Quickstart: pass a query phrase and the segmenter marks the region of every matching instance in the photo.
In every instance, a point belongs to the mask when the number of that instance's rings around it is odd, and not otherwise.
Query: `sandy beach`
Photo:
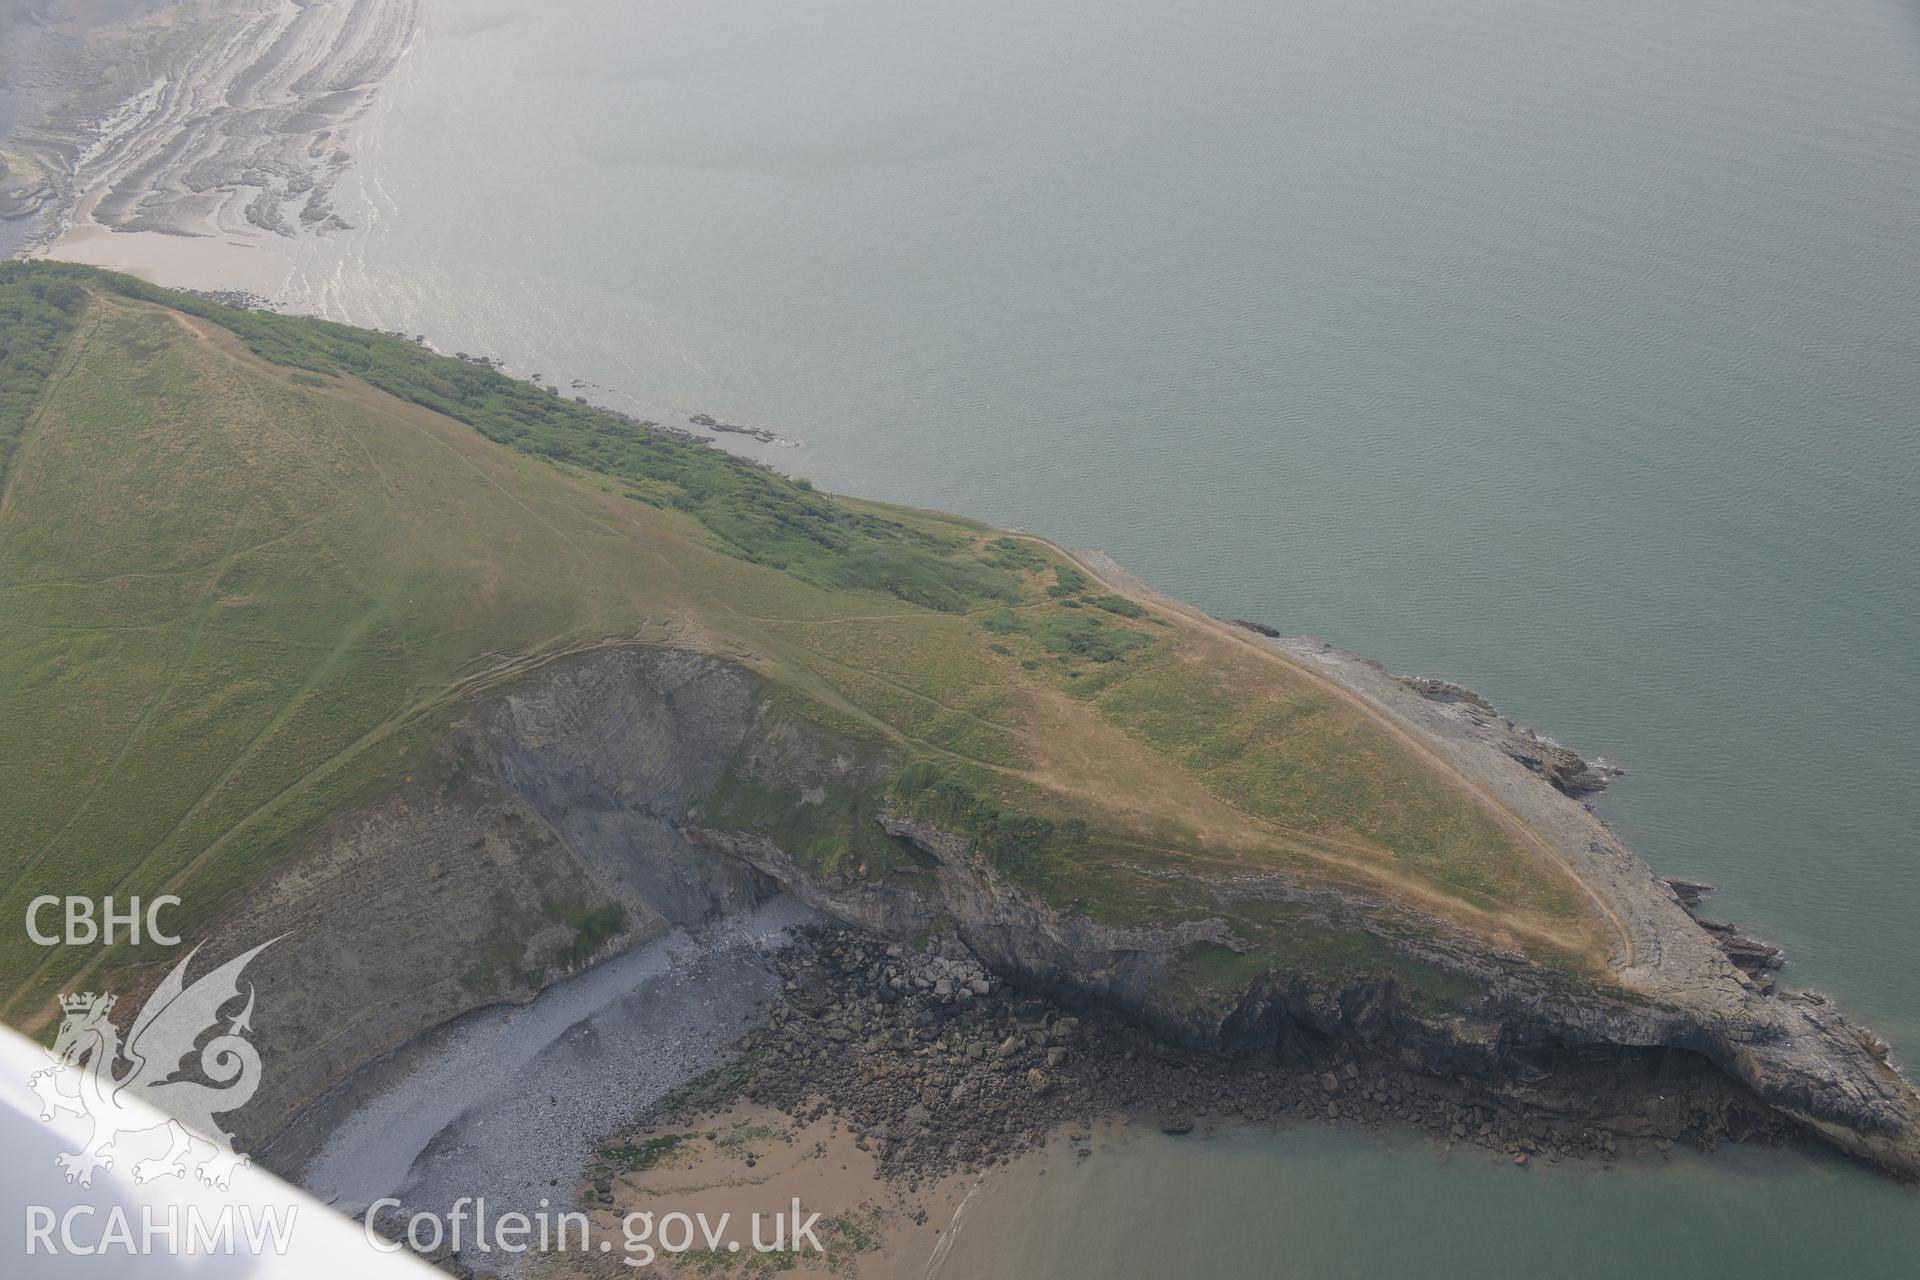
[[[218,235],[192,236],[151,231],[122,232],[82,219],[34,255],[122,271],[163,287],[208,291],[231,290],[271,297],[286,278],[287,261],[276,245],[253,237]]]
[[[666,1251],[676,1239],[655,1239],[656,1269],[667,1275],[707,1274],[723,1253],[735,1259],[734,1271],[756,1268],[751,1223],[757,1213],[764,1224],[798,1200],[806,1216],[819,1212],[820,1253],[805,1247],[791,1255],[794,1275],[845,1274],[852,1265],[862,1277],[929,1276],[984,1178],[977,1174],[956,1174],[910,1191],[903,1181],[884,1179],[874,1150],[835,1118],[802,1122],[771,1108],[742,1103],[711,1119],[702,1129],[637,1131],[624,1140],[646,1167],[614,1177],[606,1202],[592,1214],[597,1231],[616,1240],[615,1252],[632,1256],[642,1242],[628,1243],[626,1226],[635,1214],[652,1215],[656,1232],[669,1213],[701,1214],[712,1225],[726,1218],[728,1235],[715,1250],[702,1241],[681,1255]],[[551,1278],[595,1273],[571,1258],[554,1254],[534,1274]],[[591,1203],[596,1190],[586,1187],[583,1197]]]
[[[203,6],[131,5],[66,17],[55,54],[41,54],[44,80],[33,111],[22,114],[6,144],[52,191],[33,208],[33,254],[117,269],[172,287],[271,293],[286,280],[291,249],[301,241],[353,230],[357,214],[334,205],[335,184],[354,162],[355,127],[414,39],[419,20],[418,0],[323,0],[295,7],[260,0],[228,0]]]
[[[770,1107],[741,1102],[691,1128],[649,1127],[619,1139],[644,1167],[616,1176],[592,1215],[598,1239],[609,1239],[619,1263],[576,1255],[548,1255],[530,1273],[546,1280],[627,1273],[623,1260],[653,1247],[652,1271],[671,1276],[752,1275],[777,1270],[796,1275],[852,1275],[867,1280],[928,1280],[950,1274],[979,1274],[984,1262],[1013,1263],[994,1243],[1005,1223],[1016,1219],[1041,1178],[1060,1175],[1085,1159],[1077,1151],[1110,1152],[1131,1139],[1133,1127],[1112,1117],[1075,1132],[1059,1131],[1045,1146],[1025,1152],[990,1170],[957,1172],[924,1183],[886,1174],[872,1145],[835,1117],[802,1120]],[[763,1242],[771,1240],[773,1217],[799,1203],[803,1221],[820,1214],[814,1233],[822,1248],[760,1256],[754,1251],[753,1220],[759,1214]],[[679,1239],[665,1219],[676,1212],[724,1227],[712,1249],[703,1235],[684,1253],[669,1250]],[[591,1204],[598,1194],[592,1185],[582,1188],[582,1200]],[[648,1219],[630,1215],[651,1215],[649,1238],[638,1240]],[[964,1270],[951,1266],[964,1255]]]

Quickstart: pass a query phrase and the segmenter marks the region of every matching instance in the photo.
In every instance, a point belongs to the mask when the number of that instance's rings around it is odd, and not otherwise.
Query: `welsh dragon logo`
[[[56,1064],[31,1076],[30,1084],[42,1101],[42,1121],[64,1109],[93,1120],[91,1135],[78,1151],[55,1156],[68,1181],[89,1187],[95,1169],[112,1170],[117,1153],[157,1146],[162,1131],[168,1140],[164,1155],[135,1162],[131,1170],[137,1183],[194,1173],[201,1182],[225,1191],[235,1172],[250,1160],[233,1149],[233,1137],[212,1118],[244,1107],[259,1087],[260,1054],[248,1039],[255,995],[249,983],[244,1007],[222,1024],[220,1009],[240,997],[240,973],[271,941],[244,953],[187,986],[184,976],[199,947],[177,964],[135,1016],[125,1042],[109,1017],[116,997],[89,992],[60,998],[64,1017],[51,1052]],[[150,1113],[130,1108],[128,1099],[141,1100],[170,1118],[156,1125]],[[182,1075],[184,1061],[195,1054],[201,1080]],[[121,1145],[142,1135],[152,1142]]]

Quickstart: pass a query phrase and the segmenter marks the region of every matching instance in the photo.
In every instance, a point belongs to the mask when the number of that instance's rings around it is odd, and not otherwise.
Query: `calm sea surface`
[[[830,488],[965,512],[1107,550],[1153,583],[1212,609],[1322,635],[1406,670],[1461,679],[1523,722],[1632,770],[1602,809],[1656,868],[1722,884],[1711,910],[1789,948],[1788,982],[1822,987],[1920,1061],[1920,7],[1888,0],[1452,0],[1448,3],[828,0],[428,0],[428,28],[365,130],[362,232],[305,249],[289,299],[338,318],[413,331],[672,422],[701,410],[799,437],[806,447],[763,455]],[[1294,1275],[1457,1275],[1804,1275],[1822,1241],[1864,1275],[1920,1274],[1920,1204],[1831,1159],[1748,1155],[1597,1173],[1512,1169],[1338,1136],[1135,1145],[1033,1205],[1026,1264],[1087,1278],[1263,1264]]]

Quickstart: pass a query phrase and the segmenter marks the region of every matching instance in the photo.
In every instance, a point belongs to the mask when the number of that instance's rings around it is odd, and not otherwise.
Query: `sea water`
[[[968,513],[1107,551],[1156,585],[1215,611],[1320,635],[1405,670],[1463,681],[1524,723],[1631,771],[1599,807],[1656,869],[1722,885],[1707,909],[1787,948],[1786,983],[1824,989],[1913,1061],[1920,1056],[1920,853],[1920,253],[1920,10],[1889,0],[1294,2],[775,0],[428,0],[422,37],[358,134],[362,161],[342,195],[360,229],[301,249],[290,303],[508,361],[567,390],[676,424],[701,411],[801,439],[800,450],[724,438],[824,487]],[[1081,1205],[1033,1205],[1031,1258],[1094,1277],[1272,1258],[1279,1275],[1533,1275],[1517,1257],[1583,1276],[1637,1273],[1678,1258],[1692,1275],[1785,1275],[1829,1241],[1864,1275],[1915,1267],[1920,1205],[1825,1154],[1671,1160],[1599,1174],[1459,1161],[1337,1134],[1138,1145],[1084,1175]],[[1151,1233],[1162,1212],[1174,1228],[1127,1255],[1101,1251],[1108,1223]]]

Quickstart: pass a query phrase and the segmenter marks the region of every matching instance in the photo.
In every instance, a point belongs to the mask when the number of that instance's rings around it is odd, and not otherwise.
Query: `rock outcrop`
[[[1581,878],[1601,892],[1625,928],[1631,954],[1616,958],[1615,970],[1623,990],[1615,1009],[1605,999],[1541,1006],[1542,1024],[1591,1022],[1608,1043],[1624,1046],[1662,1044],[1700,1052],[1772,1106],[1846,1151],[1905,1179],[1920,1178],[1920,1094],[1891,1064],[1886,1044],[1844,1018],[1825,998],[1811,993],[1775,993],[1771,972],[1780,963],[1778,950],[1695,919],[1690,910],[1706,886],[1661,880],[1552,775],[1514,749],[1514,727],[1477,698],[1434,699],[1428,687],[1392,675],[1375,662],[1311,639],[1280,639],[1270,643],[1357,692],[1438,747],[1454,767],[1485,786],[1565,855]]]
[[[1197,954],[1243,951],[1223,913],[1118,927],[1051,905],[995,873],[962,836],[873,809],[899,760],[883,745],[846,738],[790,713],[757,674],[736,663],[690,653],[620,648],[562,660],[468,708],[434,750],[433,764],[364,812],[338,819],[228,923],[223,946],[289,933],[260,963],[262,1050],[274,1066],[252,1121],[259,1133],[278,1129],[304,1103],[393,1046],[482,1004],[521,999],[596,955],[746,907],[783,887],[832,917],[898,940],[946,930],[996,976],[1066,1003],[1122,1011],[1168,1039],[1199,1047],[1268,1047],[1299,1062],[1343,1041],[1429,1072],[1526,1083],[1576,1061],[1670,1049],[1700,1055],[1774,1109],[1841,1148],[1900,1177],[1920,1177],[1920,1099],[1874,1040],[1816,995],[1767,993],[1685,906],[1691,888],[1660,881],[1546,770],[1516,756],[1514,728],[1474,698],[1442,696],[1317,641],[1266,639],[1303,664],[1343,683],[1410,728],[1554,843],[1619,917],[1623,940],[1611,985],[1573,981],[1434,921],[1394,931],[1394,950],[1457,984],[1453,999],[1413,994],[1392,972],[1341,981],[1271,968],[1196,985],[1186,964]],[[879,824],[898,857],[886,867],[848,866],[739,825],[716,798],[745,790]],[[605,904],[622,907],[623,926],[606,937],[583,937],[576,912]],[[1255,881],[1208,886],[1222,904],[1277,887]]]

